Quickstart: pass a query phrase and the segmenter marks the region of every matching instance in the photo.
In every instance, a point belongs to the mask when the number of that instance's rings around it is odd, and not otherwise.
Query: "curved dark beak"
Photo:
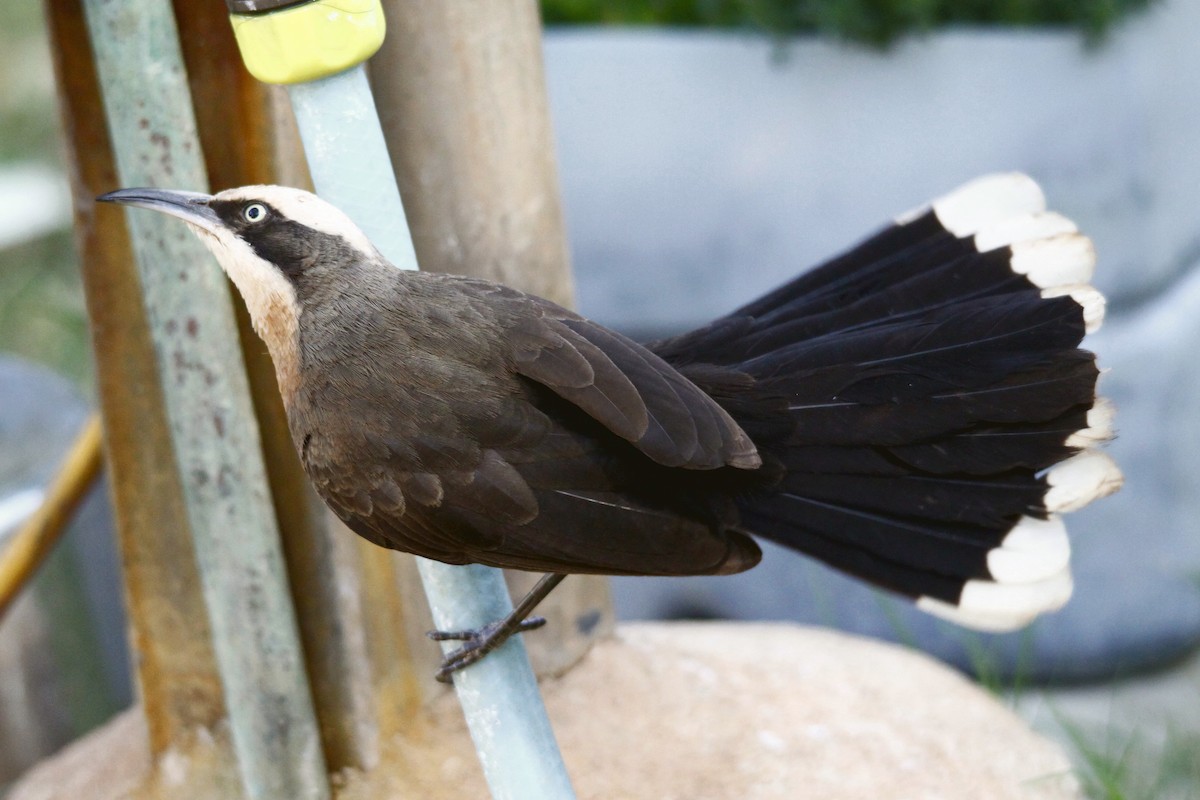
[[[200,228],[214,233],[222,227],[221,220],[208,204],[212,199],[211,195],[193,192],[152,188],[128,188],[107,193],[95,198],[101,202],[109,202],[150,209],[178,217]]]

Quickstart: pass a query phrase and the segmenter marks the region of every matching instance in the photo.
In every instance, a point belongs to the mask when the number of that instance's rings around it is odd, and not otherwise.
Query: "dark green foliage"
[[[662,25],[759,30],[780,38],[799,33],[817,33],[882,47],[905,35],[921,33],[947,25],[1066,26],[1080,30],[1089,42],[1097,42],[1121,17],[1149,6],[1156,0],[610,0],[542,0],[543,20],[548,24],[597,24]]]

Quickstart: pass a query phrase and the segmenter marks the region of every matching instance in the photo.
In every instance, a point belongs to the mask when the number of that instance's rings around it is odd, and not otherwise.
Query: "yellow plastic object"
[[[289,84],[310,81],[342,72],[363,62],[379,49],[385,36],[385,22],[380,0],[316,0],[304,4],[262,14],[231,14],[231,21],[244,62],[250,73],[263,82],[275,84]]]

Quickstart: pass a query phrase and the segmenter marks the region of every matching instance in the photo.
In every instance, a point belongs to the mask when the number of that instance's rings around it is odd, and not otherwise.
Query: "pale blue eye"
[[[268,212],[265,206],[260,203],[251,203],[244,207],[242,214],[244,219],[248,222],[254,223],[259,222],[266,218]]]

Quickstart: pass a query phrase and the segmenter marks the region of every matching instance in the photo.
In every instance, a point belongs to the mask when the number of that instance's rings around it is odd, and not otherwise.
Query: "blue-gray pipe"
[[[347,213],[360,226],[384,256],[401,268],[417,268],[414,248],[364,68],[360,66],[331,77],[289,87],[290,96],[317,193]],[[453,681],[491,793],[496,800],[562,800],[575,797],[520,635],[515,636],[483,660],[455,674]],[[513,607],[500,570],[479,566],[457,567],[418,558],[418,567],[437,627],[443,630],[473,629],[506,615]],[[458,644],[450,641],[442,646],[449,652]]]

